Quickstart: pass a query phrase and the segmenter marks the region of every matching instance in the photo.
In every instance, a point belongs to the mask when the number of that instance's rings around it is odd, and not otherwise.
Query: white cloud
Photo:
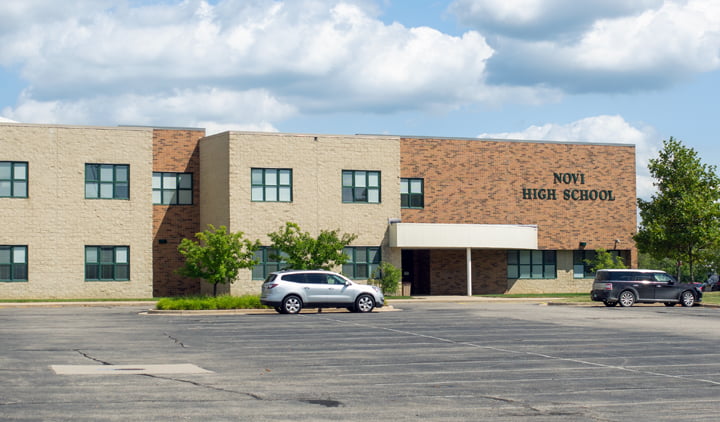
[[[490,43],[497,53],[487,62],[490,83],[533,86],[539,84],[557,87],[570,92],[586,92],[650,90],[666,87],[697,73],[720,69],[720,3],[715,0],[647,0],[630,2],[623,0],[590,0],[581,2],[560,0],[524,0],[518,3],[498,0],[457,0],[451,9],[460,19],[485,34],[495,34]]]
[[[110,104],[125,108],[115,113],[145,121],[164,118],[135,104],[144,101],[160,101],[159,108],[166,107],[165,118],[182,119],[189,113],[167,103],[171,99],[180,104],[194,104],[194,93],[206,86],[218,93],[263,93],[274,100],[249,114],[233,113],[231,105],[208,107],[198,121],[231,121],[246,125],[274,121],[295,113],[452,109],[487,96],[484,84],[485,62],[494,53],[479,33],[471,31],[457,38],[426,27],[408,28],[396,23],[388,25],[375,18],[376,11],[364,0],[305,0],[301,1],[221,0],[216,4],[195,0],[130,7],[127,2],[111,7],[82,0],[63,2],[63,7],[75,13],[62,13],[53,1],[33,0],[30,7],[12,9],[12,17],[23,24],[0,33],[0,64],[17,67],[29,85],[18,105],[7,111],[11,114],[55,121],[75,117],[88,122],[111,118]],[[55,19],[40,18],[38,10],[46,3]],[[0,16],[7,11],[8,6],[0,5]],[[78,15],[76,5],[87,7]]]
[[[655,157],[662,146],[653,127],[636,127],[625,121],[621,116],[601,115],[586,118],[565,124],[548,123],[541,126],[531,126],[522,131],[489,134],[484,133],[477,136],[481,138],[515,139],[524,140],[579,141],[613,143],[635,144],[636,148],[637,172],[637,193],[639,197],[648,198],[655,190],[647,165],[650,159]]]

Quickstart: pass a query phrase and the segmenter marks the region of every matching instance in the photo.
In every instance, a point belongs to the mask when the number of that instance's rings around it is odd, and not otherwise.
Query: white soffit
[[[537,225],[502,225],[480,224],[438,224],[416,223],[392,223],[390,227],[390,247],[431,249],[436,248],[467,248],[490,249],[538,249],[537,232]]]

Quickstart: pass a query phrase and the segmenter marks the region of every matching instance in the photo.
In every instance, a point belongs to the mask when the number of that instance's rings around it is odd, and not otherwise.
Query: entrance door
[[[402,250],[402,272],[403,270],[402,282],[411,284],[411,295],[431,295],[430,280],[430,250]]]

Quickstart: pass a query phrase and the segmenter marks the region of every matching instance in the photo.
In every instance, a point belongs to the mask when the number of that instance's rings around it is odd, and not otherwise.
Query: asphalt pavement
[[[209,421],[336,421],[428,420],[433,421],[614,421],[717,420],[720,409],[720,309],[705,307],[688,308],[638,305],[632,308],[606,308],[602,305],[552,306],[536,303],[459,300],[450,302],[412,301],[394,303],[395,311],[366,314],[331,312],[282,315],[271,313],[239,314],[147,314],[148,306],[95,306],[17,307],[0,309],[0,419],[31,421],[141,421],[172,420]]]

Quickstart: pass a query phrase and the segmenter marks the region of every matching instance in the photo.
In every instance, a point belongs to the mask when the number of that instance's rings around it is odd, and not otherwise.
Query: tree
[[[600,248],[600,249],[595,250],[595,255],[594,259],[590,260],[585,260],[587,264],[592,268],[589,269],[593,272],[603,269],[623,269],[627,268],[624,263],[622,257],[616,256],[604,249]]]
[[[297,223],[287,222],[285,226],[267,235],[273,243],[271,247],[283,254],[272,258],[285,261],[290,269],[322,269],[329,270],[335,266],[344,264],[349,258],[342,252],[344,248],[358,237],[353,234],[345,234],[339,235],[339,230],[322,230],[316,239],[307,232],[303,232]]]
[[[213,285],[213,296],[217,296],[217,284],[231,284],[237,277],[239,269],[250,268],[258,263],[254,252],[260,248],[260,244],[257,240],[253,242],[247,239],[243,239],[244,234],[240,232],[230,233],[224,225],[216,229],[213,225],[208,225],[208,229],[195,235],[198,241],[183,239],[178,247],[178,251],[185,257],[185,265],[178,270],[179,274],[190,277],[202,278]]]
[[[658,158],[650,160],[649,169],[658,193],[653,194],[650,201],[638,199],[641,221],[638,232],[634,237],[640,252],[646,253],[658,260],[669,258],[677,263],[678,271],[682,263],[689,264],[689,273],[694,281],[694,266],[699,263],[704,265],[716,248],[720,234],[720,184],[715,167],[702,164],[695,150],[684,146],[681,142],[672,137],[664,142]]]
[[[388,262],[382,261],[373,273],[370,282],[380,287],[384,294],[395,294],[398,290],[402,276],[402,271],[398,268]]]

